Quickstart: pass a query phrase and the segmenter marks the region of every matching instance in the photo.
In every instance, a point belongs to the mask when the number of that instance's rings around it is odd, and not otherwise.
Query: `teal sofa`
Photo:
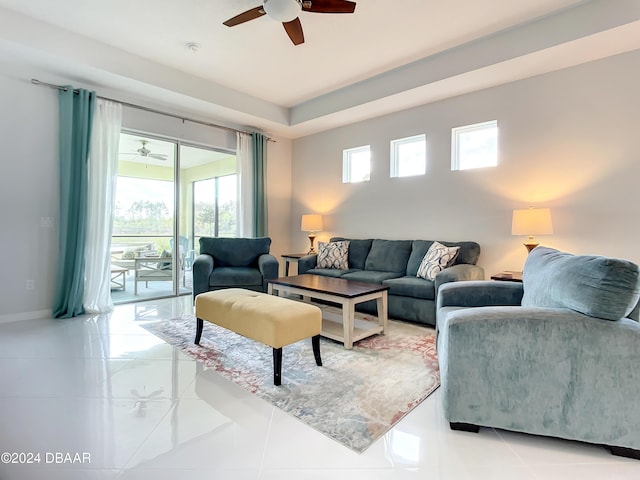
[[[439,242],[448,247],[459,246],[460,249],[453,265],[439,272],[433,281],[417,277],[417,272],[421,262],[433,241],[427,240],[349,239],[342,237],[332,237],[329,242],[349,240],[348,261],[348,269],[337,269],[317,268],[317,255],[308,255],[298,260],[298,273],[321,275],[366,282],[383,284],[389,286],[388,299],[388,313],[390,317],[434,326],[436,318],[436,292],[444,283],[466,280],[477,280],[484,279],[484,270],[476,265],[480,252],[480,245],[474,242]],[[367,312],[376,313],[376,305],[373,301],[360,304],[358,308]]]
[[[561,438],[608,446],[615,455],[640,458],[640,409],[636,406],[640,393],[640,325],[638,321],[638,302],[640,295],[640,268],[632,262],[599,256],[577,256],[540,246],[530,253],[524,266],[523,283],[482,281],[449,284],[441,286],[438,296],[437,325],[437,343],[444,414],[452,429],[475,431],[482,426]]]
[[[278,277],[279,265],[277,260],[270,252],[271,239],[267,237],[251,238],[236,238],[202,237],[199,240],[200,252],[194,261],[192,266],[193,280],[193,297],[205,292],[226,288],[243,288],[266,293],[269,279],[274,279]]]

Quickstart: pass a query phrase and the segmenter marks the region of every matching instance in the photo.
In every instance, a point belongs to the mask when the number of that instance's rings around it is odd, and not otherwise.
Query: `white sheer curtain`
[[[110,291],[110,254],[118,160],[119,141],[122,121],[122,104],[102,99],[98,99],[94,113],[88,163],[88,219],[85,258],[85,273],[84,308],[87,313],[101,313],[111,310],[113,306]]]
[[[253,237],[254,233],[253,228],[254,223],[253,182],[252,140],[250,135],[237,132],[237,149],[236,153],[238,176],[238,204],[237,213],[238,217],[237,221],[239,237]]]

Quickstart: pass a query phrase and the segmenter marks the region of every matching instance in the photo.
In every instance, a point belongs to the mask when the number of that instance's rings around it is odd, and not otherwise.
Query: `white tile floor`
[[[195,361],[157,339],[140,326],[144,321],[172,318],[191,311],[190,296],[181,298],[118,306],[112,314],[68,320],[37,320],[0,324],[0,451],[25,455],[13,458],[20,463],[30,454],[40,454],[40,463],[22,464],[0,463],[0,480],[62,479],[67,480],[149,479],[166,480],[203,478],[228,479],[330,479],[375,480],[419,478],[456,479],[640,479],[640,462],[613,456],[601,447],[482,428],[479,434],[450,431],[441,410],[438,390],[363,454],[356,454],[212,372],[203,370]]]

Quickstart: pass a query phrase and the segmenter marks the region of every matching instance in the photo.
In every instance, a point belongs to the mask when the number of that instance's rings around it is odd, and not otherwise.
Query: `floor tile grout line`
[[[174,408],[176,408],[179,403],[179,399],[173,399],[169,407],[164,415],[160,418],[155,426],[133,451],[127,460],[123,465],[122,470],[124,471],[128,470],[129,465],[140,451],[142,450],[146,443],[156,431],[164,421],[171,413]]]
[[[526,467],[528,471],[532,472],[531,465],[527,464],[524,459],[516,450],[511,444],[502,434],[499,430],[495,428],[491,428],[500,439],[507,447],[513,454],[518,461],[520,465]]]
[[[156,424],[146,437],[143,439],[124,464],[122,468],[122,472],[126,471],[129,465],[140,451],[142,450],[146,443],[156,431],[164,421],[172,412],[173,409],[177,408],[180,402],[181,395],[185,393],[186,387],[182,393],[176,398],[168,398],[171,402],[169,407],[163,416],[161,416]],[[157,400],[163,400],[162,398]]]
[[[271,435],[272,429],[275,413],[275,406],[272,406],[267,430],[264,442],[263,450],[261,454],[260,462],[258,470],[258,480],[262,477],[263,473],[267,450],[269,442]]]

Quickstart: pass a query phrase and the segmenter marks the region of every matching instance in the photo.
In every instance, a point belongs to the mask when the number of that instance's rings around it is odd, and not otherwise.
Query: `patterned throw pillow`
[[[135,259],[135,251],[131,250],[128,250],[123,253],[121,258],[124,260],[131,260]]]
[[[460,246],[452,247],[447,247],[438,242],[434,242],[429,249],[423,258],[417,272],[417,276],[429,280],[434,280],[438,273],[452,264],[457,256],[460,249]]]
[[[348,269],[348,257],[349,241],[338,241],[329,243],[319,242],[318,245],[317,268],[342,269],[344,270]]]

